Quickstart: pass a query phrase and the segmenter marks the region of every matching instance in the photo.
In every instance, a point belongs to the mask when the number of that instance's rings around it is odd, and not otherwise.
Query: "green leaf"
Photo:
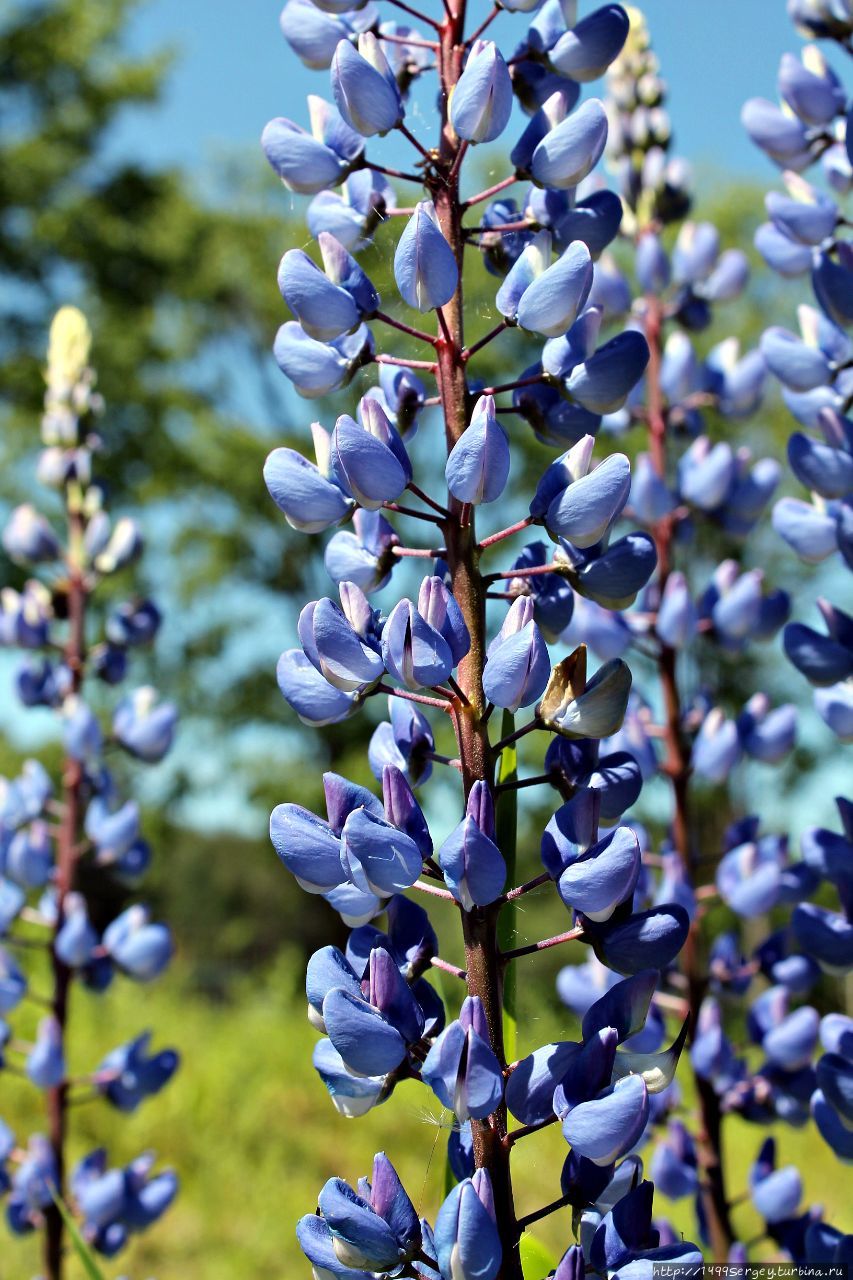
[[[499,792],[496,807],[496,840],[507,865],[507,886],[512,888],[516,879],[517,845],[517,789],[511,788]],[[517,1021],[516,1004],[517,988],[514,964],[506,967],[504,982],[504,1048],[507,1061],[512,1062],[517,1058]],[[503,906],[498,925],[498,940],[502,950],[509,950],[514,946],[516,931],[516,907],[514,901]],[[517,746],[513,742],[501,752],[497,776],[498,784],[517,781]],[[515,730],[514,716],[505,710],[502,717],[501,739],[511,736]]]
[[[521,1237],[519,1246],[524,1280],[544,1280],[556,1267],[558,1261],[548,1248],[535,1237],[525,1232]]]
[[[104,1274],[99,1268],[91,1251],[81,1235],[78,1224],[65,1203],[48,1183],[54,1203],[62,1218],[71,1240],[74,1249],[81,1261],[88,1280],[105,1280]]]

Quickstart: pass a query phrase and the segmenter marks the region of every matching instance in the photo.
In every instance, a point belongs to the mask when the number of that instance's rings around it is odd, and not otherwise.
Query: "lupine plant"
[[[654,1264],[745,1259],[732,1208],[749,1197],[776,1246],[798,1261],[844,1258],[851,1242],[807,1208],[797,1170],[777,1167],[774,1141],[758,1146],[748,1188],[730,1186],[722,1159],[725,1117],[805,1123],[810,1108],[831,1150],[849,1158],[853,1020],[800,1003],[820,976],[850,969],[850,806],[840,802],[846,835],[812,830],[795,862],[782,835],[761,832],[760,819],[732,809],[708,839],[696,818],[696,790],[722,786],[743,757],[774,764],[794,744],[795,710],[758,694],[731,708],[713,673],[780,633],[791,603],[750,560],[749,538],[772,498],[781,468],[727,442],[724,429],[760,407],[770,358],[727,338],[701,353],[697,337],[747,283],[747,259],[707,222],[685,222],[691,203],[687,167],[671,154],[664,88],[641,14],[609,4],[578,18],[572,3],[509,3],[470,14],[464,0],[446,0],[435,17],[388,0],[418,25],[383,20],[379,5],[287,0],[281,29],[300,58],[330,80],[331,98],[309,98],[309,127],[276,118],[262,134],[266,157],[289,190],[312,197],[306,216],[319,256],[291,248],[280,263],[279,286],[291,314],[274,341],[277,364],[309,400],[361,383],[354,415],[311,425],[313,455],[276,448],[264,468],[268,492],[296,531],[328,532],[323,563],[339,594],[306,603],[276,673],[283,696],[306,725],[334,725],[388,698],[367,752],[377,790],[327,772],[324,816],[288,800],[271,814],[274,849],[304,890],[324,897],[351,930],[346,948],[323,947],[307,965],[308,1015],[320,1034],[313,1063],[339,1112],[352,1119],[385,1102],[403,1081],[431,1091],[453,1119],[447,1154],[454,1184],[432,1224],[419,1218],[386,1153],[357,1184],[333,1177],[296,1230],[315,1276],[519,1280],[524,1232],[546,1215],[570,1206],[571,1233],[554,1276],[651,1275]],[[559,976],[559,995],[581,1020],[577,1038],[539,1046],[516,1020],[516,961],[561,945],[577,953]],[[568,1147],[549,1202],[521,1214],[513,1181],[514,1151],[557,1123]],[[558,799],[541,835],[539,868],[516,838],[519,797],[550,786]],[[519,493],[509,424],[557,452],[531,494]],[[420,800],[438,766],[459,783],[449,833],[435,843]],[[495,384],[477,373],[484,349],[510,332],[538,355]],[[696,1201],[696,1245],[683,1240],[655,1212],[645,1161],[665,1195]],[[523,900],[527,925],[550,892],[568,913],[562,933],[519,946],[516,909]],[[474,335],[462,288],[476,269],[495,277],[492,328]],[[383,301],[357,257],[373,241],[388,254],[403,308]],[[410,129],[411,87],[431,73],[438,76],[436,136]],[[652,778],[668,812],[657,840],[630,811]],[[369,156],[373,137],[392,133],[412,152],[411,169],[392,169]],[[426,904],[458,921],[459,954],[442,956]],[[492,38],[511,11],[533,14],[519,44],[504,54]],[[480,191],[468,176],[483,143],[506,175]],[[749,1045],[737,1051],[727,1030],[737,997],[748,1002]],[[845,247],[836,246],[830,293],[847,295]],[[420,559],[429,571],[407,597],[391,590]],[[645,439],[634,459],[606,445],[625,432]],[[431,454],[416,477],[413,439],[419,427]],[[459,994],[442,1001],[428,976],[438,970]],[[607,73],[606,98],[581,98],[582,87]],[[681,1094],[674,1073],[689,1038],[688,1076]],[[383,346],[402,337],[422,348],[415,358]],[[391,181],[421,190],[404,208]],[[534,536],[501,568],[506,543]],[[708,541],[726,551],[719,564],[707,559]],[[595,167],[605,158],[615,190]],[[822,903],[837,891],[843,913]]]
[[[26,760],[18,778],[0,780],[0,1076],[24,1076],[44,1096],[45,1133],[17,1134],[13,1115],[0,1120],[0,1184],[8,1226],[15,1234],[42,1232],[44,1276],[61,1280],[68,1250],[68,1214],[77,1220],[73,1239],[109,1258],[119,1253],[133,1233],[145,1230],[165,1212],[177,1193],[177,1177],[146,1151],[129,1160],[99,1147],[68,1168],[69,1122],[78,1104],[99,1101],[126,1114],[166,1086],[179,1064],[173,1049],[154,1047],[150,1030],[113,1049],[99,1062],[86,1061],[86,1046],[73,1044],[73,1009],[76,999],[98,998],[118,977],[146,984],[165,970],[173,950],[170,931],[141,904],[124,905],[149,864],[151,851],[141,832],[139,804],[122,796],[111,755],[153,765],[168,753],[176,728],[176,709],[148,686],[138,687],[109,705],[109,692],[126,678],[136,650],[152,644],[162,617],[151,599],[124,596],[126,571],[142,551],[141,531],[129,517],[111,519],[95,468],[103,445],[96,426],[103,409],[89,361],[90,335],[85,317],[73,307],[63,307],[51,326],[38,478],[48,491],[45,515],[28,503],[13,510],[3,533],[3,546],[11,561],[33,577],[2,592],[0,645],[26,651],[13,679],[21,706],[54,712],[64,755],[56,778],[37,759]]]

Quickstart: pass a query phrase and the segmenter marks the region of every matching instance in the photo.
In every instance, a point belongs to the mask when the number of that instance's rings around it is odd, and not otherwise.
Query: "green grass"
[[[164,1220],[103,1269],[106,1276],[124,1275],[139,1280],[282,1280],[310,1274],[293,1237],[296,1218],[315,1207],[317,1190],[335,1173],[352,1181],[369,1170],[374,1151],[387,1149],[419,1210],[432,1216],[441,1197],[447,1120],[433,1096],[412,1082],[400,1087],[389,1102],[360,1121],[339,1119],[309,1062],[316,1036],[304,1016],[301,962],[284,957],[261,979],[235,981],[229,1001],[215,1002],[193,990],[179,967],[152,988],[118,982],[102,998],[75,992],[72,1073],[91,1070],[105,1050],[150,1025],[157,1046],[175,1045],[185,1058],[172,1085],[130,1117],[119,1117],[101,1101],[78,1107],[72,1117],[73,1157],[103,1142],[118,1163],[149,1147],[179,1171],[183,1185],[179,1199]],[[796,1132],[779,1129],[782,1159],[799,1164],[809,1199],[822,1203],[835,1225],[853,1227],[846,1174],[812,1130]],[[556,1126],[518,1144],[516,1181],[519,1212],[526,1213],[554,1198],[565,1147]],[[540,1042],[573,1032],[571,1022],[557,1007],[549,978],[560,961],[542,956],[520,965],[520,1024]],[[32,1088],[6,1073],[0,1085],[0,1111],[21,1136],[41,1123]],[[744,1189],[746,1171],[766,1131],[735,1120],[727,1125],[733,1195]],[[22,1280],[38,1272],[38,1241],[3,1238],[0,1254],[1,1280]],[[569,1213],[562,1211],[536,1227],[536,1233],[557,1255],[570,1243]],[[688,1234],[692,1213],[685,1203],[673,1206],[661,1199],[657,1208]],[[748,1206],[736,1209],[736,1225],[745,1240],[757,1235],[758,1223]],[[68,1280],[85,1280],[81,1262],[69,1257]],[[759,1246],[756,1257],[770,1255]]]

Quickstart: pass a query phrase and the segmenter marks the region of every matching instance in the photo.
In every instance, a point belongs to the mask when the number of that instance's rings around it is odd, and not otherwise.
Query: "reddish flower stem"
[[[581,925],[563,933],[503,953],[502,960],[506,962],[539,952],[564,943],[579,940],[583,935],[583,929]]]
[[[66,897],[74,888],[79,857],[79,839],[82,826],[84,769],[80,762],[68,755],[63,765],[60,827],[56,843],[56,877],[57,913],[53,934],[54,940],[64,923]],[[68,632],[65,650],[65,661],[70,673],[71,691],[75,696],[81,690],[86,658],[85,627],[87,592],[84,576],[73,554],[67,590]],[[61,1199],[65,1194],[65,1149],[67,1133],[67,1081],[47,1090],[48,1135],[56,1168],[56,1192]],[[64,1259],[64,1222],[56,1203],[45,1209],[44,1266],[48,1280],[62,1280]],[[52,949],[53,992],[50,1008],[65,1041],[72,972]],[[69,514],[69,543],[73,553],[78,550],[84,534],[84,518],[76,511]]]
[[[449,454],[469,423],[471,400],[462,355],[464,344],[462,271],[465,245],[462,218],[465,206],[459,198],[460,142],[448,118],[448,100],[462,70],[465,53],[465,0],[456,0],[441,28],[439,59],[441,133],[438,164],[446,180],[435,184],[433,194],[438,222],[456,258],[460,278],[454,295],[441,310],[436,348],[438,389],[444,418],[446,450]],[[458,683],[466,701],[457,705],[454,721],[465,796],[477,781],[493,786],[494,754],[489,742],[482,678],[486,654],[485,585],[480,572],[474,510],[464,520],[462,504],[450,497],[448,504],[450,515],[444,526],[451,585],[471,638],[470,650],[458,667]],[[461,912],[468,992],[482,1001],[493,1049],[502,1067],[506,1067],[503,1027],[503,969],[498,948],[499,903]],[[502,1143],[507,1131],[506,1107],[503,1103],[485,1120],[471,1120],[475,1165],[490,1172],[503,1257],[497,1280],[523,1280],[518,1243],[520,1233],[514,1207],[509,1148]],[[488,191],[475,199],[488,198]]]
[[[684,735],[676,650],[661,642],[655,655],[665,711],[664,730],[665,757],[661,771],[669,778],[673,798],[672,841],[690,878],[695,871],[690,814],[690,749]],[[701,1124],[697,1136],[699,1161],[707,1176],[700,1190],[714,1261],[725,1262],[735,1237],[730,1218],[722,1160],[722,1113],[717,1096],[710,1082],[695,1075]],[[649,453],[657,474],[665,481],[667,473],[667,427],[661,379],[663,313],[659,299],[646,296],[645,329],[650,355],[646,376]],[[681,961],[687,984],[691,1026],[695,1035],[699,1010],[707,988],[707,978],[701,968],[697,951],[698,938],[695,923],[687,938]],[[657,522],[653,531],[658,555],[658,585],[662,593],[672,569],[675,522],[670,514]]]

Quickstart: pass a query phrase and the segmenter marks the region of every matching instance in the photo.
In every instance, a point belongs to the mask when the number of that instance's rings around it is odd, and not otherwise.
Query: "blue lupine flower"
[[[377,402],[366,398],[362,403],[365,407],[363,427],[346,414],[338,418],[332,435],[330,460],[334,473],[340,477],[341,482],[362,506],[374,511],[385,503],[399,498],[411,477],[411,470],[402,442]]]
[[[306,220],[310,232],[316,239],[322,231],[330,232],[349,252],[358,252],[369,244],[373,233],[388,212],[396,207],[396,196],[387,178],[371,169],[356,170],[345,180],[339,191],[321,191],[314,197],[307,211]],[[300,5],[309,3],[313,4],[313,0],[299,0]]]
[[[438,861],[449,889],[467,911],[476,906],[485,906],[496,900],[504,888],[506,877],[506,866],[503,856],[494,841],[494,809],[487,783],[478,780],[472,786],[466,807],[466,816],[446,839],[438,852]]]
[[[763,693],[757,693],[750,698],[737,720],[738,735],[744,749],[752,758],[769,763],[775,763],[781,760],[793,747],[796,736],[797,710],[793,704],[785,704],[772,710],[768,698]]]
[[[383,1152],[374,1157],[371,1180],[360,1179],[358,1194],[339,1178],[330,1179],[319,1193],[318,1204],[322,1217],[304,1217],[296,1227],[300,1243],[314,1267],[324,1267],[323,1242],[329,1240],[334,1260],[328,1259],[337,1274],[351,1276],[353,1269],[367,1269],[373,1272],[395,1270],[408,1261],[420,1250],[422,1239],[417,1214],[393,1166]]]
[[[578,592],[610,610],[625,610],[634,600],[641,589],[646,586],[657,565],[657,553],[653,539],[646,532],[636,531],[628,534],[614,542],[602,551],[599,543],[577,555],[577,562],[572,580]]]
[[[534,618],[545,639],[551,642],[555,641],[570,623],[574,607],[574,595],[566,578],[560,572],[525,574],[526,569],[541,569],[553,562],[554,556],[546,543],[540,541],[527,545],[511,567],[518,575],[507,584],[510,594],[523,593],[532,599],[534,608]]]
[[[324,555],[324,566],[331,579],[339,584],[349,580],[367,594],[380,589],[388,583],[395,560],[392,547],[399,545],[400,540],[394,529],[379,511],[372,511],[359,507],[353,515],[352,530],[342,530],[336,533],[327,544]]]
[[[434,1043],[422,1067],[422,1077],[444,1105],[454,1112],[458,1121],[463,1124],[470,1118],[483,1119],[497,1108],[503,1095],[503,1078],[500,1065],[493,1051],[484,1009],[479,997],[465,997],[458,1019],[449,1024]]]
[[[677,955],[683,945],[689,931],[689,915],[681,905],[674,903],[660,905],[635,914],[622,923],[607,922],[603,925],[585,924],[585,934],[602,963],[622,974],[631,975],[648,968],[665,968]]]
[[[347,1118],[363,1115],[387,1096],[385,1075],[369,1076],[357,1075],[349,1070],[340,1055],[328,1039],[322,1039],[315,1047],[312,1058],[313,1065],[328,1091],[336,1110]]]
[[[63,743],[69,755],[80,762],[93,761],[100,755],[103,739],[100,723],[91,708],[77,696],[66,698],[63,710],[65,720],[63,728]]]
[[[653,1183],[639,1180],[639,1185],[628,1184],[597,1225],[589,1245],[590,1261],[600,1273],[617,1274],[627,1280],[652,1275],[656,1267],[672,1267],[677,1270],[702,1265],[702,1253],[693,1243],[682,1240],[667,1244],[659,1243],[662,1234],[652,1224]]]
[[[382,805],[371,792],[334,773],[326,773],[323,778],[328,820],[324,821],[300,805],[288,803],[277,806],[272,812],[270,820],[270,838],[279,857],[307,891],[321,893],[340,885],[345,877],[341,862],[340,837],[349,815],[358,808],[375,816],[382,816]]]
[[[310,399],[321,397],[348,384],[359,368],[373,358],[373,337],[366,325],[360,325],[354,332],[327,343],[321,343],[308,336],[297,322],[287,322],[278,329],[273,348],[273,354],[281,370],[291,381],[300,395]]]
[[[853,1120],[853,1064],[839,1054],[826,1054],[818,1060],[816,1067],[817,1084],[827,1100],[848,1124]]]
[[[726,780],[741,755],[741,746],[736,723],[726,717],[721,708],[712,708],[705,717],[694,742],[691,754],[691,762],[695,773],[711,782],[719,784]]]
[[[431,201],[422,201],[417,205],[398,242],[394,259],[394,276],[401,295],[408,305],[423,313],[446,304],[455,292],[458,281],[458,267],[452,250],[440,228],[434,206]]]
[[[420,875],[425,855],[416,839],[396,822],[360,807],[349,813],[342,832],[341,858],[349,881],[362,890],[381,897],[409,888]],[[409,792],[412,817],[420,818],[414,829],[419,835],[426,827],[419,806]],[[398,791],[408,786],[398,770],[395,780],[388,783]]]
[[[35,1042],[27,1057],[25,1069],[28,1077],[39,1089],[55,1088],[61,1084],[65,1076],[65,1064],[62,1027],[54,1016],[41,1019],[39,1023]]]
[[[264,466],[264,480],[271,497],[294,529],[309,533],[319,532],[343,520],[352,509],[352,497],[343,489],[340,479],[333,473],[330,454],[330,437],[317,422],[312,427],[317,463],[313,464],[296,451],[288,448],[278,448],[269,453]]]
[[[594,443],[593,436],[586,436],[549,466],[542,477],[530,506],[530,515],[542,521],[552,536],[565,538],[580,548],[592,546],[604,537],[626,503],[630,489],[630,463],[624,454],[610,454],[593,471],[589,471]]]
[[[651,1163],[653,1181],[658,1191],[672,1199],[679,1199],[696,1194],[699,1182],[695,1145],[689,1133],[679,1120],[670,1120],[664,1140],[658,1141]]]
[[[741,120],[752,141],[763,150],[768,157],[782,167],[799,171],[807,167],[810,160],[806,130],[800,120],[764,98],[754,98],[747,101],[741,112]]]
[[[335,51],[331,65],[331,83],[336,105],[346,123],[363,136],[383,135],[398,125],[405,114],[402,99],[395,78],[376,35],[369,30],[358,36],[357,47],[345,38],[341,39]]]
[[[5,873],[13,881],[25,889],[43,887],[48,881],[52,873],[54,861],[53,844],[48,826],[44,821],[38,820],[14,832],[5,851]]]
[[[63,906],[63,922],[54,939],[54,952],[61,962],[71,969],[81,969],[91,962],[93,953],[99,942],[98,934],[90,922],[85,898],[80,894],[72,892],[65,895]]]
[[[173,945],[170,932],[164,924],[151,923],[148,908],[138,904],[126,909],[107,926],[102,939],[102,946],[119,967],[131,977],[140,981],[149,981],[157,977],[166,968],[173,954]]]
[[[379,306],[379,296],[364,272],[343,246],[329,232],[321,231],[317,237],[323,260],[323,270],[301,249],[290,249],[283,257],[279,268],[278,281],[281,293],[305,333],[323,343],[353,331],[366,318],[370,318]]]
[[[394,765],[414,786],[427,781],[432,771],[432,762],[429,757],[436,747],[431,726],[421,711],[411,701],[389,696],[388,703],[390,720],[379,723],[371,738],[368,749],[368,758],[373,775],[381,780],[386,765]]]
[[[148,1053],[152,1032],[146,1031],[130,1042],[110,1051],[95,1071],[97,1090],[117,1109],[124,1112],[133,1112],[144,1099],[157,1093],[170,1081],[179,1064],[179,1056],[175,1050],[169,1049],[154,1054]]]
[[[371,27],[377,20],[378,14],[374,5],[366,4],[359,10],[347,7],[342,13],[324,12],[310,0],[288,0],[281,13],[279,21],[280,28],[288,43],[306,67],[316,70],[329,69],[336,48],[341,39]]]
[[[84,1217],[83,1232],[97,1251],[108,1257],[113,1256],[123,1248],[130,1234],[144,1230],[158,1220],[171,1204],[178,1191],[178,1178],[169,1169],[150,1177],[154,1162],[152,1153],[140,1156],[124,1169],[108,1169],[106,1151],[98,1149],[78,1163],[71,1175],[71,1183],[75,1198]]]
[[[61,556],[61,546],[47,519],[30,504],[23,504],[13,510],[3,530],[2,545],[9,556],[13,561],[24,564],[34,564],[54,561]]]
[[[831,369],[825,354],[819,348],[809,345],[790,331],[780,326],[773,326],[764,331],[760,343],[761,352],[770,371],[786,386],[797,392],[809,391],[830,381]]]
[[[670,283],[671,273],[669,259],[658,236],[652,232],[646,232],[639,239],[635,254],[635,266],[638,282],[644,292],[657,295],[663,293]]]
[[[671,648],[682,649],[691,643],[697,631],[698,618],[685,576],[681,572],[673,571],[667,578],[655,621],[655,630],[662,641]]]
[[[548,63],[561,75],[582,83],[596,79],[603,74],[620,53],[628,35],[630,24],[628,15],[620,4],[607,4],[588,15],[562,36],[548,52]]]
[[[410,690],[439,685],[451,674],[454,664],[451,648],[442,633],[430,625],[411,601],[406,599],[398,602],[389,616],[382,631],[382,653],[386,671]]]
[[[434,1234],[436,1256],[442,1276],[451,1277],[455,1280],[495,1280],[501,1265],[502,1251],[496,1220],[490,1178],[486,1169],[480,1169],[473,1177],[458,1184],[445,1199],[437,1215]]]
[[[640,848],[635,834],[629,827],[618,827],[565,864],[558,881],[558,890],[565,905],[579,912],[587,919],[600,922],[610,919],[619,904],[630,899],[636,886],[640,870]]]
[[[371,950],[365,995],[349,986],[331,986],[322,1000],[322,1021],[332,1044],[348,1067],[358,1074],[372,1076],[383,1075],[397,1067],[406,1057],[408,1045],[421,1039],[425,1024],[424,1014],[410,987],[390,953],[381,946]]]
[[[496,418],[493,396],[481,396],[475,404],[470,423],[455,444],[448,457],[445,470],[446,481],[449,491],[460,501],[475,505],[496,501],[504,491],[510,467],[510,451],[508,437]]]
[[[537,701],[546,688],[551,669],[547,647],[534,618],[534,603],[530,597],[519,597],[510,607],[498,634],[489,646],[483,676],[483,685],[486,696],[494,705],[514,712]]]
[[[786,195],[772,190],[765,198],[765,206],[775,234],[769,237],[770,250],[769,265],[778,270],[772,255],[773,247],[778,244],[784,253],[784,247],[778,239],[780,235],[802,245],[818,245],[833,233],[839,216],[838,206],[830,197],[813,186],[799,175],[791,173],[785,175]],[[798,256],[793,245],[787,250],[795,266]],[[802,272],[783,270],[779,274],[801,274]],[[762,252],[761,242],[756,238],[756,246]],[[762,242],[767,235],[769,228],[763,231]],[[806,262],[803,271],[808,269],[810,262]],[[780,264],[784,269],[788,264],[784,262]],[[767,261],[768,255],[765,250],[764,255]]]
[[[810,1111],[821,1136],[839,1158],[847,1162],[853,1159],[853,1132],[836,1110],[827,1100],[821,1089],[815,1089],[810,1101]]]
[[[613,413],[624,405],[629,393],[641,377],[648,363],[649,351],[646,340],[642,334],[634,330],[627,330],[608,341],[591,356],[572,370],[565,383],[568,394],[590,412],[605,414]]]
[[[336,723],[349,717],[358,708],[360,695],[339,690],[329,683],[301,649],[286,650],[279,659],[276,670],[277,681],[282,694],[303,723],[316,726]]]
[[[20,593],[10,588],[4,589],[0,595],[0,645],[21,647],[27,649],[41,648],[47,640],[52,612],[50,593],[41,583],[31,581],[26,584]]]
[[[178,715],[177,709],[172,702],[160,702],[158,692],[152,686],[145,686],[137,689],[117,704],[113,717],[113,732],[118,743],[133,756],[148,763],[160,762],[168,752],[174,739]]]
[[[853,320],[853,269],[850,262],[849,246],[843,240],[838,248],[839,260],[835,261],[825,252],[819,252],[812,273],[812,285],[818,302],[825,313],[834,323],[842,327],[848,326]]]
[[[27,990],[27,980],[14,958],[8,951],[0,946],[0,1017],[12,1011],[20,1002]]]
[[[262,135],[261,144],[268,161],[288,189],[305,194],[313,194],[340,183],[359,160],[364,147],[364,141],[360,134],[348,125],[331,104],[309,94],[308,103],[311,132],[307,131],[286,118],[276,118],[267,124]]]
[[[496,297],[496,305],[502,314],[528,330],[553,339],[565,333],[584,309],[592,284],[593,268],[589,250],[582,241],[574,241],[553,264],[549,265],[551,252],[551,234],[542,230],[534,238],[514,264]]]
[[[512,107],[512,86],[509,71],[502,55],[492,41],[478,40],[471,46],[463,72],[455,86],[450,103],[450,121],[457,135],[461,138],[473,143],[490,142],[499,137],[508,123]]]
[[[831,685],[846,679],[853,671],[853,619],[843,611],[819,598],[817,603],[823,617],[828,634],[824,636],[804,624],[794,623],[785,628],[783,643],[786,656],[811,683],[820,686]]]
[[[771,838],[745,840],[729,850],[720,861],[716,875],[716,883],[722,897],[733,910],[749,919],[765,913],[778,901],[786,852],[785,845]]]
[[[846,96],[840,81],[826,62],[819,50],[808,50],[807,61],[802,61],[791,54],[783,54],[779,66],[778,84],[780,95],[795,114],[805,124],[818,126],[827,124],[846,110]]]
[[[471,642],[470,635],[461,610],[454,596],[441,577],[435,575],[423,579],[419,590],[418,601],[418,612],[434,630],[444,638],[450,650],[455,665],[468,654]]]
[[[31,1135],[25,1155],[14,1173],[6,1211],[7,1222],[13,1233],[21,1235],[31,1231],[43,1220],[43,1212],[53,1201],[53,1195],[58,1187],[58,1179],[55,1154],[49,1141],[40,1135]]]
[[[630,1075],[618,1081],[596,1097],[572,1104],[569,1098],[559,1104],[557,1114],[562,1123],[563,1134],[575,1152],[600,1166],[608,1165],[632,1148],[642,1133],[648,1119],[648,1094],[645,1082],[640,1076]]]
[[[529,172],[536,186],[565,189],[577,186],[593,169],[602,155],[607,137],[607,117],[601,101],[595,98],[586,101],[571,114],[553,127],[536,144],[529,162]],[[517,164],[515,151],[512,160]]]
[[[750,1196],[756,1210],[767,1223],[777,1223],[795,1216],[803,1192],[802,1181],[794,1165],[779,1169],[775,1169],[775,1140],[769,1137],[763,1144],[758,1157],[750,1172]]]
[[[825,973],[843,975],[853,968],[853,926],[845,916],[811,903],[800,903],[794,910],[791,922],[795,937],[801,948],[818,963]]]
[[[341,607],[327,598],[307,604],[299,614],[298,633],[306,656],[327,681],[337,689],[347,693],[362,691],[380,679],[384,669],[381,657],[376,617],[363,593],[353,583],[341,583]]]

